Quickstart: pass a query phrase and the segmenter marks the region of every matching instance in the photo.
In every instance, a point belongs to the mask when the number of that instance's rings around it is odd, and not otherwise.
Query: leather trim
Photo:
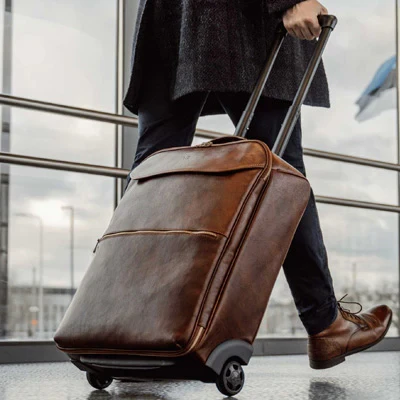
[[[150,156],[131,172],[130,176],[132,180],[137,180],[175,173],[226,173],[250,169],[264,169],[269,163],[270,153],[265,160],[264,145],[261,141],[254,141],[244,140],[242,141],[229,143],[217,144],[206,147],[180,147],[157,152]]]
[[[205,334],[205,329],[198,325],[196,329],[195,329],[187,347],[177,351],[157,351],[153,352],[145,350],[142,351],[138,350],[134,351],[130,350],[119,349],[95,348],[64,348],[60,346],[56,343],[56,347],[60,350],[67,353],[76,354],[111,354],[118,355],[122,354],[129,355],[138,355],[170,357],[179,357],[184,356],[194,350],[195,347],[200,344]]]
[[[255,303],[258,311],[252,310],[249,315],[249,298],[242,304],[237,304],[238,310],[231,316],[233,292],[239,293],[242,288],[251,285],[249,289],[255,297],[258,292],[253,289],[254,285],[266,291],[259,294],[266,304],[271,293],[274,282],[289,247],[290,241],[290,234],[295,232],[297,226],[307,206],[309,194],[309,183],[305,184],[306,180],[293,180],[294,176],[281,171],[273,171],[269,185],[273,184],[273,188],[264,192],[264,198],[257,208],[256,215],[249,224],[251,233],[247,232],[247,239],[245,244],[241,246],[234,266],[231,271],[227,285],[223,288],[224,292],[217,302],[212,304],[216,307],[213,319],[209,319],[204,343],[196,351],[194,355],[205,363],[209,355],[219,344],[227,340],[239,338],[252,343],[262,320],[265,308],[258,299]],[[253,250],[256,242],[254,235],[264,238],[262,232],[266,220],[275,222],[279,216],[274,217],[275,213],[272,213],[268,203],[273,203],[281,197],[279,187],[282,190],[286,201],[291,195],[287,185],[293,183],[301,190],[293,205],[297,208],[296,216],[290,212],[285,213],[283,207],[279,207],[275,210],[282,214],[285,226],[278,230],[283,246],[280,251],[278,242],[268,251],[271,255],[277,250],[279,254],[279,259],[270,255],[264,259],[269,259],[270,266],[263,266],[264,256],[259,257],[257,270],[262,271],[263,275],[259,280],[264,283],[254,282],[254,278],[257,279],[257,275],[253,275],[253,283],[246,276],[245,268],[249,255],[249,248]],[[290,233],[285,232],[287,224],[291,224]],[[285,174],[288,178],[282,181]],[[254,244],[250,247],[250,239]]]
[[[182,169],[168,169],[150,173],[134,174],[131,175],[131,179],[136,180],[145,179],[162,175],[176,173],[214,173],[233,172],[240,171],[248,169],[263,169],[265,165],[259,164],[249,165],[232,168],[224,168],[209,170],[205,170],[200,168],[188,169],[190,168]]]
[[[291,175],[307,180],[307,179],[304,175],[299,172],[293,171],[288,171],[284,169],[280,168],[273,168],[274,171],[276,171]]]
[[[186,230],[181,230],[177,229],[175,230],[142,230],[124,231],[110,232],[97,239],[97,242],[93,251],[95,253],[100,242],[107,239],[120,236],[131,235],[186,235],[184,234],[193,235],[197,235],[209,237],[212,237],[216,239],[220,236],[228,238],[222,233],[211,231]]]
[[[182,150],[182,149],[181,145],[177,147],[165,148],[157,151],[151,154],[145,158],[142,162],[142,164],[148,159],[157,155],[164,152],[168,152],[173,151]],[[249,142],[256,142],[262,145],[263,146],[265,145],[263,141],[257,140],[243,138],[243,143],[244,141]],[[231,142],[219,144],[217,145],[223,146],[237,144],[235,140]],[[195,149],[205,147],[201,145],[196,145],[198,146],[190,146],[190,147]],[[211,143],[213,146],[212,140],[207,143]]]
[[[208,284],[207,290],[204,296],[197,319],[196,318],[196,323],[200,323],[203,316],[204,307],[206,303],[215,277],[221,262],[225,256],[226,252],[230,245],[232,237],[234,236],[235,230],[239,222],[248,202],[258,185],[261,180],[268,180],[264,184],[267,188],[272,165],[272,155],[269,148],[262,142],[260,142],[265,153],[267,157],[267,164],[261,174],[257,178],[253,185],[249,191],[232,227],[223,249],[221,252],[213,272],[213,274]],[[208,320],[204,327],[206,330],[206,334],[208,330],[210,318]],[[214,309],[216,309],[218,305],[217,301],[214,306]],[[267,174],[263,174],[265,170],[267,170]],[[218,295],[218,300],[220,297]]]
[[[208,319],[206,334],[209,330],[219,305],[220,300],[224,293],[225,289],[235,265],[236,261],[245,241],[246,243],[248,233],[251,229],[254,219],[258,212],[259,206],[263,199],[270,182],[270,179],[267,179],[264,184],[262,188],[257,202],[255,206],[252,214],[245,230],[241,238],[241,240],[236,250],[233,258],[230,264],[230,268],[226,273],[225,278],[220,288],[218,296],[216,300],[212,311]],[[235,228],[233,227],[231,234],[232,237]],[[269,174],[268,178],[271,176]]]

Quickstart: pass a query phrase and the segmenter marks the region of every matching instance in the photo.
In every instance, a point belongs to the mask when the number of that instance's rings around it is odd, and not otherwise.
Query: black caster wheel
[[[106,388],[112,384],[113,380],[113,379],[109,377],[101,376],[93,373],[87,372],[86,374],[87,380],[91,386],[97,389],[101,390]]]
[[[240,363],[234,360],[228,360],[224,366],[220,374],[217,379],[216,384],[219,391],[223,394],[227,396],[233,396],[239,393],[242,389],[244,385],[245,380],[245,376],[244,372]]]

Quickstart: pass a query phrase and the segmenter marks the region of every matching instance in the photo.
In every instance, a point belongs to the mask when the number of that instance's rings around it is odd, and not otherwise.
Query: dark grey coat
[[[240,91],[251,92],[266,58],[268,46],[272,43],[277,24],[283,11],[302,0],[140,0],[132,51],[130,83],[124,99],[124,105],[136,115],[140,98],[140,85],[145,65],[143,61],[146,52],[158,51],[162,61],[160,67],[164,69],[170,85],[170,98],[176,99],[186,94],[197,91]],[[283,45],[263,96],[292,101],[316,42],[307,42],[288,37]],[[324,69],[322,63],[318,70],[305,104],[317,106],[329,107],[329,93]],[[212,95],[208,99],[201,115],[220,114],[225,112]],[[154,36],[158,47],[150,48],[148,39],[151,32]]]

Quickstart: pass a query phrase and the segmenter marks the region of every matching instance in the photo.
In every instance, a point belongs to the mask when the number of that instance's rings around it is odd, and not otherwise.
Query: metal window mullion
[[[7,152],[0,152],[0,163],[19,165],[31,167],[43,168],[80,173],[84,173],[119,178],[124,178],[128,174],[128,170],[112,167],[90,164],[79,163],[66,161],[61,161],[53,159],[40,158],[36,157],[15,154]]]
[[[397,128],[396,132],[397,144],[397,163],[400,164],[400,104],[400,97],[399,80],[400,74],[399,63],[400,59],[399,54],[399,17],[400,19],[399,12],[398,2],[399,1],[395,0],[395,27],[396,59],[396,63],[397,83],[396,87],[397,93],[397,108],[396,106],[397,114]],[[397,311],[398,323],[400,320],[400,302],[399,298],[400,294],[400,216],[397,216],[398,220],[398,280],[398,302],[399,306]],[[398,198],[398,204],[400,207],[400,171],[398,171],[397,176],[398,186],[397,184]],[[400,324],[398,324],[398,334],[400,337]]]
[[[128,117],[121,115],[95,110],[58,104],[56,103],[41,101],[22,97],[13,96],[2,93],[0,93],[0,104],[16,107],[24,108],[39,111],[48,112],[73,117],[83,118],[91,120],[128,126],[137,127],[138,122],[136,118]]]
[[[400,172],[400,163],[396,164],[377,160],[370,159],[357,157],[343,154],[335,153],[328,152],[314,149],[305,148],[303,151],[304,155],[307,156],[333,161],[348,163],[357,165],[370,167],[382,169],[390,171]]]
[[[123,91],[123,77],[124,73],[123,64],[124,42],[124,0],[116,0],[117,13],[116,36],[116,111],[117,115],[122,115],[123,109],[122,99]],[[122,136],[123,126],[118,123],[115,127],[115,168],[121,168],[122,164]],[[120,197],[121,186],[119,180],[115,178],[114,183],[114,208],[117,207]]]
[[[92,174],[117,178],[125,178],[129,172],[129,170],[125,169],[101,166],[97,165],[77,163],[64,161],[60,161],[35,157],[12,154],[5,152],[0,152],[0,162],[34,167],[44,168],[74,172]],[[400,205],[393,205],[345,199],[323,196],[316,196],[316,200],[321,203],[327,204],[361,208],[382,211],[400,213]]]
[[[9,250],[9,233],[8,229],[9,225],[9,199],[10,177],[10,170],[9,165],[0,165],[0,281],[0,285],[7,285],[6,290],[0,291],[0,337],[7,336],[8,322],[8,293],[9,287],[8,283],[9,271],[9,258],[8,254]],[[5,0],[4,5],[3,44],[3,53],[2,90],[11,93],[12,77],[12,46],[13,42],[12,38],[13,20],[13,0]],[[1,128],[0,143],[0,151],[10,152],[11,134],[11,107],[2,107],[0,124]]]
[[[12,96],[4,94],[0,94],[0,104],[31,109],[38,111],[50,112],[69,116],[94,120],[108,123],[119,124],[136,128],[138,127],[138,119],[134,117],[129,117],[122,115],[75,107],[68,106],[40,101]],[[397,164],[376,160],[363,158],[342,154],[328,152],[314,149],[304,148],[304,155],[314,157],[335,161],[342,162],[400,172],[400,156]],[[196,129],[196,136],[208,139],[213,139],[231,135],[218,132],[200,129]],[[122,102],[122,96],[119,94],[117,96],[120,103]],[[118,93],[123,93],[121,87]]]

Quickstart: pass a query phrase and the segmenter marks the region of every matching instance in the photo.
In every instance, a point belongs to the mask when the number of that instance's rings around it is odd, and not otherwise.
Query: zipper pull
[[[98,245],[100,241],[100,239],[97,239],[97,242],[93,250],[93,253],[95,253],[97,249]]]
[[[211,142],[204,142],[200,144],[195,146],[196,147],[209,147],[213,145],[213,143]]]

